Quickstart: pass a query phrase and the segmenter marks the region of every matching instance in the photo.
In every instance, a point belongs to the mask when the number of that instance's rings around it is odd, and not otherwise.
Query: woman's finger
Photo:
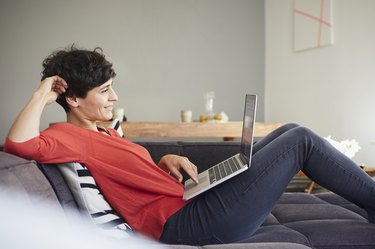
[[[52,90],[58,92],[62,93],[66,91],[65,89],[69,86],[68,85],[64,79],[58,76],[54,76],[52,80],[53,80],[51,88]]]
[[[188,158],[185,157],[183,167],[184,169],[195,183],[199,183],[198,176],[197,178],[198,173],[197,168],[194,164],[189,161]]]
[[[179,182],[182,182],[183,178],[182,174],[181,174],[177,168],[173,167],[171,167],[169,173],[171,175],[176,178]]]

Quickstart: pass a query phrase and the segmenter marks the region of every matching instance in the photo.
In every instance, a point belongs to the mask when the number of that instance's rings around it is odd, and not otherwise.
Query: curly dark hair
[[[101,85],[117,75],[116,74],[110,62],[106,60],[102,49],[98,47],[92,51],[79,49],[72,45],[72,46],[62,50],[57,50],[47,57],[43,62],[42,80],[49,77],[57,75],[63,78],[67,82],[68,86],[65,93],[56,100],[64,109],[67,114],[70,110],[69,106],[66,101],[65,96],[70,97],[86,98],[87,92],[96,87]]]

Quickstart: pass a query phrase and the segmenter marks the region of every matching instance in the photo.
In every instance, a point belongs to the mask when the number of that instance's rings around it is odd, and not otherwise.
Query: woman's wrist
[[[31,97],[30,102],[31,102],[35,103],[40,102],[41,105],[42,103],[42,107],[43,106],[47,105],[48,101],[48,93],[45,93],[39,90],[38,90],[34,92]]]

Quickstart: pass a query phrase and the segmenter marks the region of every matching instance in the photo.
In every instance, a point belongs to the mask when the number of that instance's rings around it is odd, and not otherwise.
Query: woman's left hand
[[[196,166],[187,159],[189,158],[176,155],[169,154],[164,156],[160,159],[160,160],[158,164],[159,167],[176,178],[180,182],[182,182],[183,178],[182,174],[180,172],[180,168],[182,168],[191,178],[195,183],[198,183],[198,176],[197,178],[198,171]]]

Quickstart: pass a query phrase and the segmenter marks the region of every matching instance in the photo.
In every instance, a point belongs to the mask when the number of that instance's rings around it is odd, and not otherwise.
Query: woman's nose
[[[111,89],[111,100],[113,101],[117,101],[118,99],[118,97],[114,89],[112,87]]]

